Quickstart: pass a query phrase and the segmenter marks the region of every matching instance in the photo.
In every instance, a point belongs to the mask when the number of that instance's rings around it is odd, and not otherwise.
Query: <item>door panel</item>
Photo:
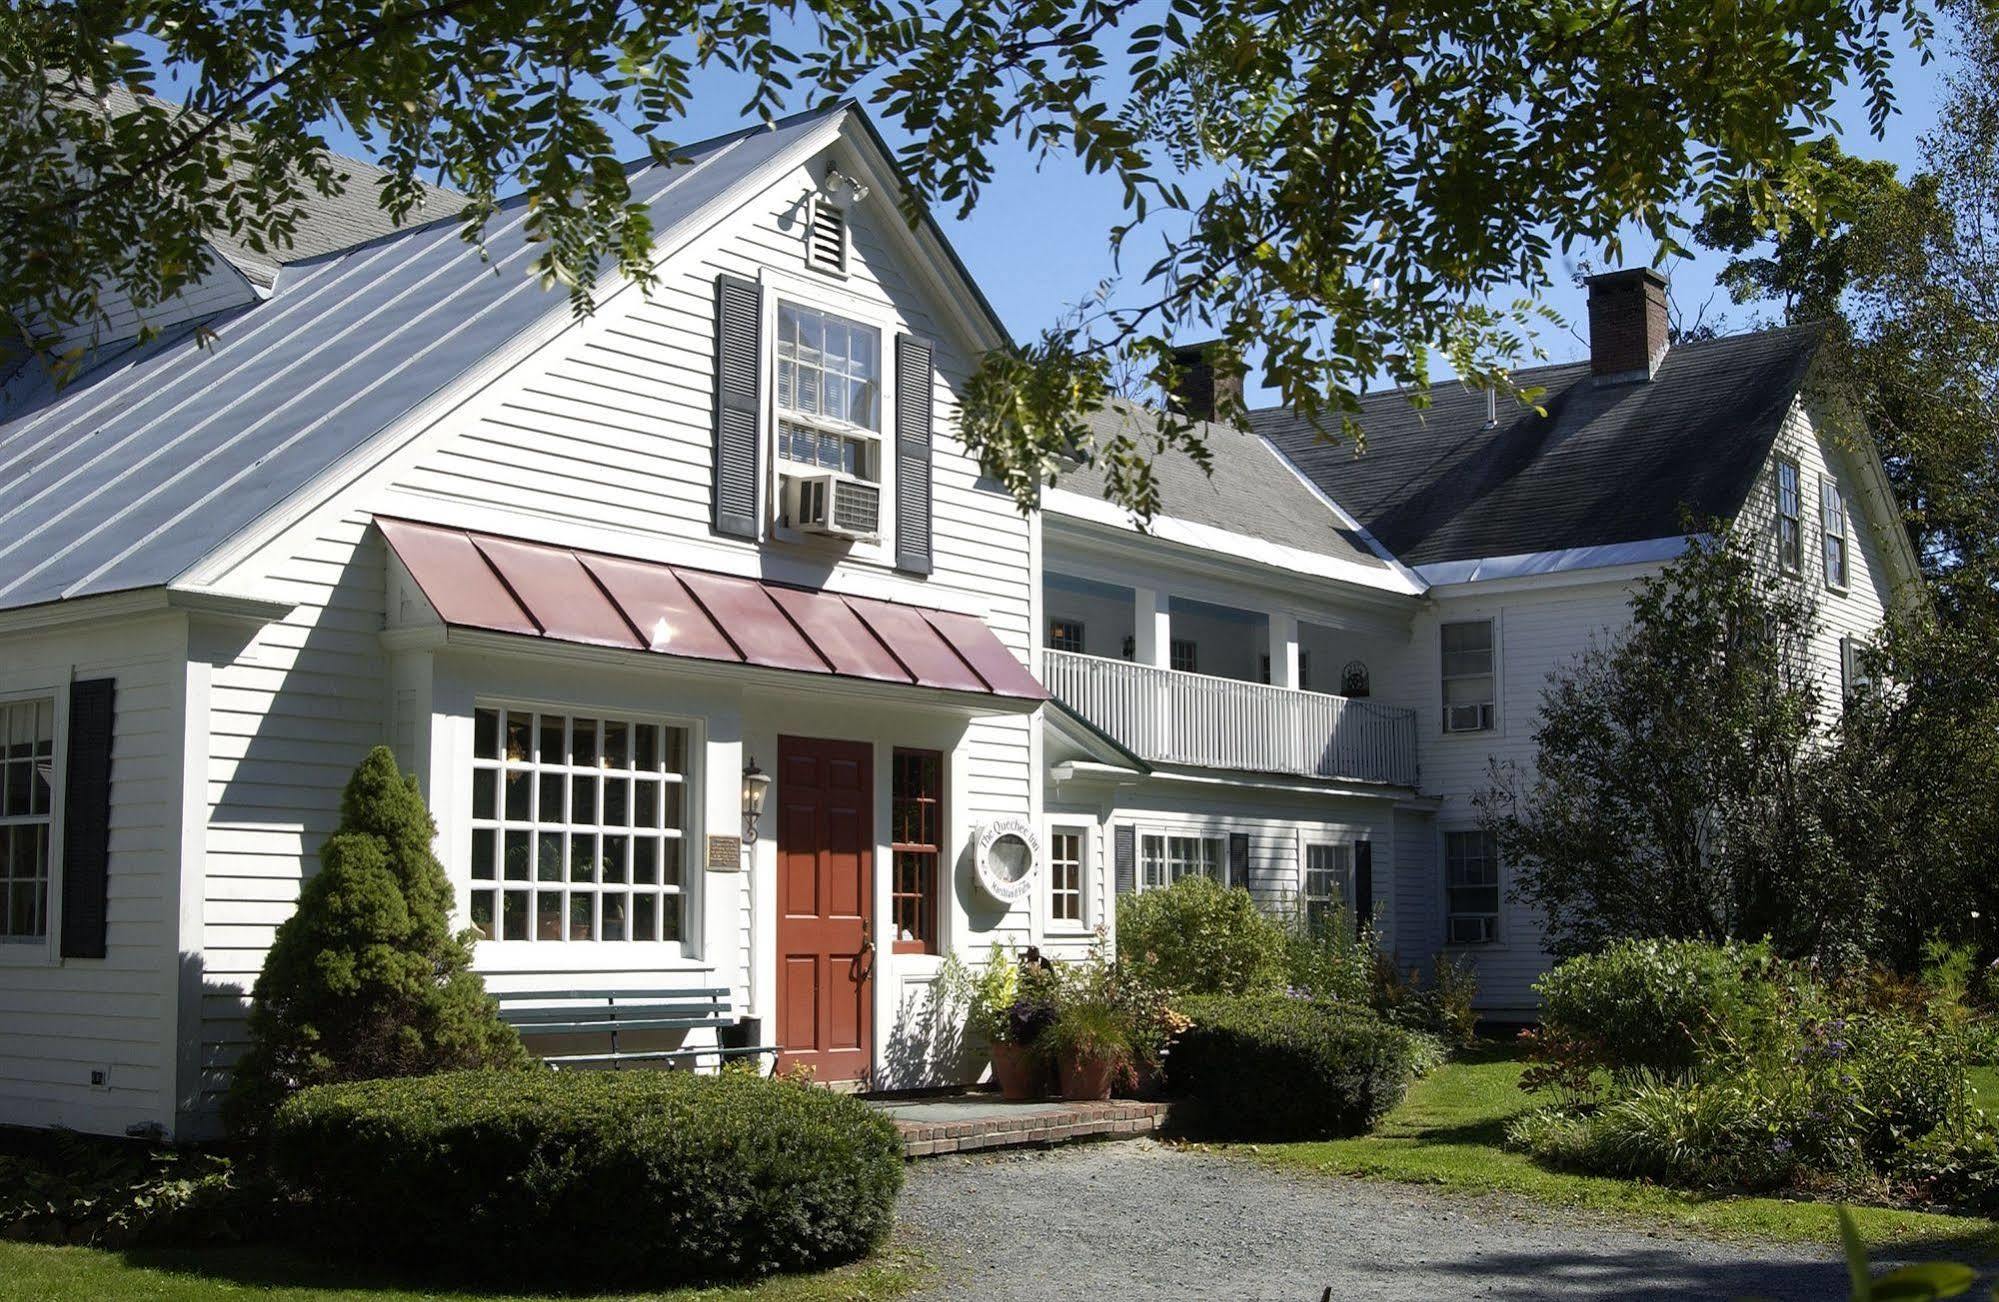
[[[872,869],[873,835],[872,748],[868,743],[780,737],[777,783],[779,841],[778,856],[779,1070],[809,1067],[819,1080],[860,1080],[869,1072],[872,1047]]]

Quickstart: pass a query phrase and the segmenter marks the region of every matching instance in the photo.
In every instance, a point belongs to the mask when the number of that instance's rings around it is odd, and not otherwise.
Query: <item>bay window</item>
[[[652,720],[576,715],[497,705],[475,709],[471,791],[470,914],[474,928],[489,940],[545,942],[680,942],[683,938],[686,865],[683,843],[689,799],[689,741],[687,729]]]

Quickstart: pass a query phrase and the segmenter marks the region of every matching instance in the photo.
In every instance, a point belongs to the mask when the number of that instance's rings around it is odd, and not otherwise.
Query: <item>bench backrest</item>
[[[731,1006],[731,991],[726,987],[682,987],[629,990],[531,990],[494,992],[501,1018],[525,1034],[572,1034],[654,1029],[689,1029],[733,1025],[738,1019]]]

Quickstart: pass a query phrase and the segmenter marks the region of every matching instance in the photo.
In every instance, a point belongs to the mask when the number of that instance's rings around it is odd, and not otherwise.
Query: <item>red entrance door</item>
[[[859,1081],[869,1072],[872,1046],[871,979],[874,959],[871,920],[872,847],[872,748],[868,743],[780,737],[776,780],[778,808],[777,959],[778,1070],[807,1066],[822,1081]]]

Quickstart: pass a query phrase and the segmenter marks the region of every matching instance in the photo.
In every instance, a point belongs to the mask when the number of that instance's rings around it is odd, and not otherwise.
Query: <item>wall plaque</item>
[[[739,836],[711,835],[707,837],[707,867],[709,871],[724,872],[738,872],[742,866],[742,841]]]

